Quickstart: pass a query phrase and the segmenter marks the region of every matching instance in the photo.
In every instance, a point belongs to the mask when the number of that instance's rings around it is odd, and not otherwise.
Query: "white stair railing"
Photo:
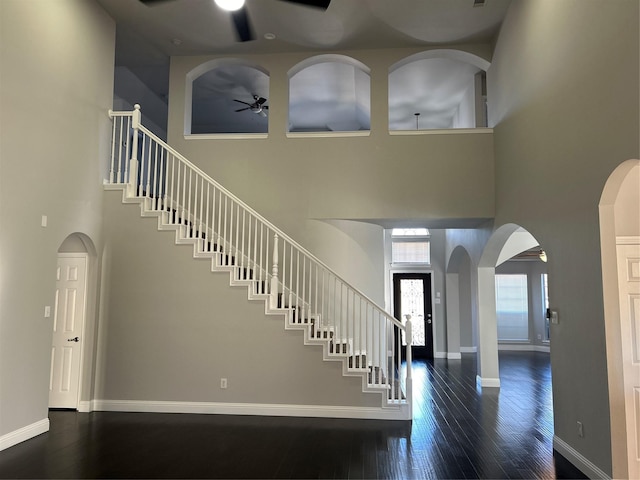
[[[368,387],[388,390],[387,404],[408,404],[411,411],[411,323],[409,318],[403,324],[335,273],[321,261],[194,165],[141,124],[140,108],[137,104],[132,112],[108,112],[113,121],[111,161],[107,184],[124,186],[127,197],[140,199],[146,210],[158,212],[164,224],[179,227],[181,237],[193,241],[201,254],[210,254],[220,267],[227,267],[235,272],[236,280],[249,284],[254,295],[264,296],[270,310],[287,313],[289,325],[307,327],[309,341],[326,342],[329,357],[344,358],[349,372],[359,372],[366,376]],[[403,347],[406,349],[406,375],[404,379],[399,378]],[[401,345],[404,336],[407,346]]]

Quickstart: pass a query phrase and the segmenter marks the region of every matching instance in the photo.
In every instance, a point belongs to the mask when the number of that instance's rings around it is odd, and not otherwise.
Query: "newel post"
[[[412,328],[411,315],[407,314],[406,317],[405,331],[406,347],[406,395],[410,418],[412,418],[412,370]]]
[[[133,132],[131,156],[129,163],[129,176],[127,190],[127,196],[132,197],[137,195],[136,189],[137,189],[138,168],[139,162],[137,157],[138,149],[138,140],[139,128],[141,124],[141,113],[139,104],[135,104],[132,116],[132,126]]]
[[[277,232],[274,236],[273,254],[272,258],[273,262],[270,288],[270,308],[274,309],[278,308],[278,297],[279,293],[278,278],[278,260],[279,262],[278,253],[278,237]]]

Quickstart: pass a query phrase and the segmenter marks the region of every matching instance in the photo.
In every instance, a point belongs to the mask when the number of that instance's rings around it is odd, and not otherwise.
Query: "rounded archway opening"
[[[490,64],[482,58],[464,51],[444,49],[434,49],[409,56],[390,67],[388,84],[389,116],[389,131],[400,131],[487,127],[486,93],[486,71]]]
[[[188,73],[185,90],[185,134],[190,135],[215,134],[268,134],[269,90],[269,74],[267,70],[256,64],[244,60],[228,58],[211,60],[200,65]]]
[[[288,73],[289,81],[289,101],[288,132],[332,132],[365,131],[370,130],[371,103],[370,70],[366,65],[348,56],[328,54],[309,58],[293,67]]]
[[[476,323],[474,319],[471,265],[471,258],[467,250],[463,246],[458,246],[453,249],[447,264],[445,282],[446,280],[447,355],[447,359],[460,359],[463,353],[475,353],[477,349],[477,340]]]
[[[640,227],[640,159],[626,160],[614,170],[606,182],[599,204],[603,295],[607,358],[612,454],[612,473],[614,478],[637,478],[640,474],[640,465],[636,453],[639,425],[637,421],[638,415],[635,392],[640,388],[640,370],[637,366],[640,343],[635,331],[640,320]]]
[[[549,305],[547,267],[547,255],[536,238],[525,229],[515,224],[506,224],[495,230],[487,243],[479,261],[478,270],[478,380],[482,386],[500,386],[498,350],[549,351],[551,338],[548,311]]]

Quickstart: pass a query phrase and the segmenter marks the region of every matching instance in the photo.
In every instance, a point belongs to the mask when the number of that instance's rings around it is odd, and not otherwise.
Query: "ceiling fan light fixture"
[[[244,6],[245,0],[214,0],[217,6],[224,10],[229,11],[236,11],[240,9]]]

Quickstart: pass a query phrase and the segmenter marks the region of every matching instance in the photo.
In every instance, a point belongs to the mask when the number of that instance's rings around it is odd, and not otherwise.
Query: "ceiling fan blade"
[[[268,110],[269,108],[269,106],[265,105],[263,105],[262,108],[264,110]]]
[[[232,99],[236,102],[241,103],[247,105],[251,107],[253,105],[250,103],[239,100],[235,99]]]
[[[251,41],[255,39],[246,8],[246,6],[238,10],[230,12],[234,25],[237,39],[241,42]]]
[[[313,7],[325,10],[330,6],[331,0],[282,0],[291,3],[307,6]]]
[[[260,97],[256,99],[256,104],[261,105],[263,104],[268,100],[262,97]]]
[[[248,110],[251,108],[249,107],[247,107],[245,108],[240,109],[234,111],[236,112],[240,112],[243,111]]]
[[[267,117],[266,111],[265,113],[264,110],[262,110],[258,113],[263,117]]]

